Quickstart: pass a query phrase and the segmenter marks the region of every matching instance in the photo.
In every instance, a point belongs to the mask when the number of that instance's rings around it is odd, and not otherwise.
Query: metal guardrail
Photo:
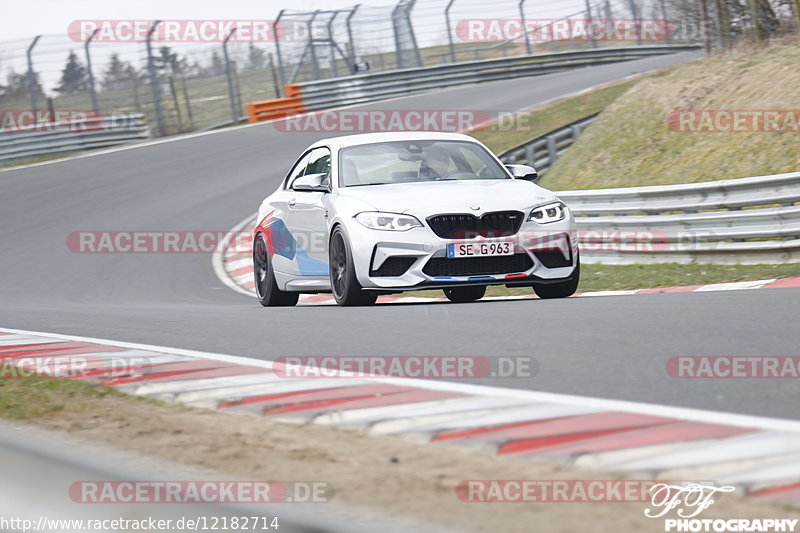
[[[427,91],[460,85],[546,74],[578,67],[617,62],[679,52],[699,50],[700,45],[651,45],[644,46],[592,49],[488,59],[427,67],[404,69],[321,80],[296,84],[306,110],[321,110],[340,106],[366,103],[382,99],[414,94]]]
[[[680,185],[569,191],[555,193],[573,210],[581,239],[582,257],[588,262],[618,263],[651,262],[774,263],[800,262],[800,172]]]
[[[134,142],[144,140],[151,136],[144,114],[130,114],[105,117],[92,117],[82,123],[43,123],[30,130],[0,130],[0,163],[17,161],[52,155],[64,154]]]
[[[570,147],[583,131],[599,114],[598,112],[572,122],[501,153],[499,157],[505,164],[525,164],[535,167],[540,174],[552,166],[555,161]]]

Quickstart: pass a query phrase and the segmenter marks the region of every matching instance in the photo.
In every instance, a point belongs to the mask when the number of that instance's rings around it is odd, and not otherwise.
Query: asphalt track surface
[[[307,307],[264,310],[255,300],[226,288],[213,273],[209,254],[79,254],[69,251],[65,242],[70,232],[82,230],[227,230],[255,211],[262,198],[271,193],[302,149],[325,134],[278,132],[268,123],[0,173],[0,326],[85,336],[270,359],[287,355],[428,355],[535,356],[540,367],[536,378],[487,379],[478,383],[509,387],[798,419],[797,399],[800,388],[797,380],[680,380],[668,377],[663,365],[673,355],[798,355],[800,289],[645,295],[542,301],[504,301],[469,304],[395,304],[365,308]],[[688,59],[683,54],[459,88],[365,106],[374,109],[484,109],[491,113],[523,109],[612,80]]]

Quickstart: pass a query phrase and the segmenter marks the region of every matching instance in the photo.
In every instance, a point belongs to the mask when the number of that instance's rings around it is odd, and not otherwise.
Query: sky
[[[58,80],[68,54],[73,51],[83,58],[82,44],[68,39],[67,29],[71,22],[85,20],[274,20],[282,8],[288,8],[294,12],[349,8],[361,0],[55,0],[0,0],[3,4],[0,20],[0,82],[4,81],[8,72],[23,72],[27,69],[25,51],[32,38],[40,34],[44,36],[34,50],[34,65],[46,89],[51,90]],[[394,47],[394,36],[388,14],[397,0],[366,0],[354,20],[356,28],[355,37],[360,53],[374,53],[377,46],[382,52]],[[444,7],[449,0],[417,0],[412,16],[417,41],[421,47],[446,43]],[[518,0],[493,0],[490,5],[484,0],[455,0],[451,14],[453,25],[465,18],[518,18]],[[93,65],[100,70],[107,64],[112,53],[120,53],[123,60],[141,66],[145,58],[144,46],[136,43],[93,43],[92,47]],[[583,9],[586,0],[526,0],[527,18],[559,18]],[[205,64],[213,51],[219,48],[219,44],[197,44],[169,45],[192,60]],[[234,59],[246,57],[245,43],[231,48]],[[292,57],[291,43],[287,43],[286,57]],[[338,31],[343,31],[342,18],[337,19]],[[342,44],[344,36],[339,32],[336,40]],[[260,45],[269,51],[275,45]],[[297,55],[305,44],[300,41]]]
[[[359,0],[226,0],[222,2],[209,0],[139,0],[131,1],[109,0],[1,0],[3,5],[0,20],[0,40],[5,41],[31,37],[37,34],[56,34],[65,32],[70,21],[85,19],[274,19],[281,8],[289,6],[295,10],[331,9],[349,7]],[[380,4],[392,3],[388,0],[376,2]]]

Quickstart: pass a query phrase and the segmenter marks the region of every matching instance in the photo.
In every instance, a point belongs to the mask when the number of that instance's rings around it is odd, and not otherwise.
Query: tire
[[[544,285],[534,285],[533,287],[534,291],[538,297],[543,299],[564,298],[571,296],[575,293],[578,287],[580,276],[580,262],[578,261],[570,280],[560,283]]]
[[[281,291],[277,285],[268,252],[268,249],[263,235],[259,234],[256,238],[253,245],[253,260],[254,268],[255,288],[257,296],[261,305],[265,307],[294,306],[298,301],[300,293],[294,292]]]
[[[350,306],[371,305],[376,302],[377,294],[365,291],[357,280],[350,246],[341,228],[337,227],[332,232],[329,245],[329,258],[331,287],[336,303],[340,306]]]
[[[465,287],[456,287],[444,289],[444,293],[447,299],[455,303],[464,303],[477,301],[485,295],[486,290],[486,286],[467,286]]]

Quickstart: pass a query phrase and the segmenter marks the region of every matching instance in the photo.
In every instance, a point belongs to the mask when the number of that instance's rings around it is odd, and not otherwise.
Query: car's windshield
[[[354,186],[446,180],[504,179],[510,179],[505,171],[487,151],[477,144],[463,141],[429,141],[413,140],[409,141],[386,142],[348,147],[341,150],[339,160],[340,186]]]

